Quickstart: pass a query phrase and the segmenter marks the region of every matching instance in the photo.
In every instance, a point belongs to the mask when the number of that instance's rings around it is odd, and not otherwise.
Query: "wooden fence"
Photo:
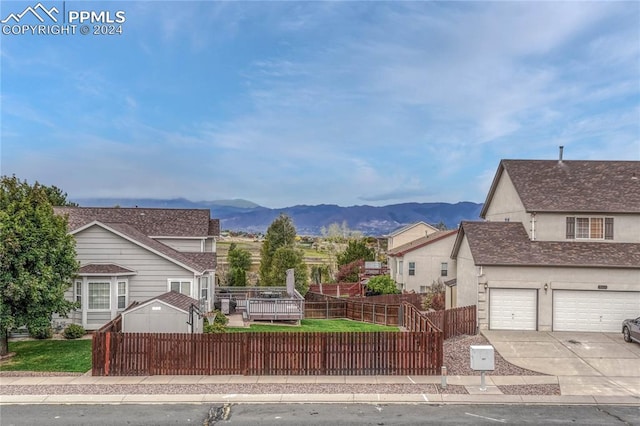
[[[425,316],[439,329],[443,331],[445,340],[460,335],[475,335],[477,331],[476,305],[462,307],[440,311],[427,312]]]
[[[396,326],[400,325],[400,304],[368,303],[366,298],[342,299],[310,292],[305,297],[305,318],[319,319],[344,318],[365,322],[383,325]]]
[[[374,303],[395,304],[399,305],[403,303],[403,302],[407,302],[413,305],[419,309],[422,309],[424,294],[414,293],[407,293],[403,294],[387,294],[383,295],[371,296],[366,297],[366,301],[370,303]]]
[[[336,297],[363,297],[364,295],[363,285],[360,283],[330,283],[328,284],[314,284],[310,285],[309,291],[314,293],[323,294]]]
[[[402,321],[403,327],[409,332],[424,332],[428,333],[433,332],[441,332],[441,330],[424,314],[413,305],[409,303],[405,302],[402,305],[402,312],[403,316]]]
[[[233,374],[256,375],[432,375],[439,374],[443,359],[442,346],[443,336],[441,331],[427,332],[319,333],[284,332],[276,333],[168,334],[96,332],[93,337],[93,376],[172,375],[220,375]]]

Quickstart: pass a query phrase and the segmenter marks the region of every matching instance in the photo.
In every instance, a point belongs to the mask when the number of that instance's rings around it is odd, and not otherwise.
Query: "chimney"
[[[559,162],[562,163],[563,159],[563,152],[564,146],[559,146]]]

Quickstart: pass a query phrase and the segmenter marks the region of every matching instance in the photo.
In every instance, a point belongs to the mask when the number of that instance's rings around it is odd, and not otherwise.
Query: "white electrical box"
[[[472,370],[481,371],[493,371],[495,368],[495,363],[494,350],[493,346],[487,345],[476,345],[474,346],[470,346],[470,366]]]

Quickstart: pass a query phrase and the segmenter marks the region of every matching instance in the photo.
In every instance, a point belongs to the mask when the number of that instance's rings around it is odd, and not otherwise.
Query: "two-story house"
[[[66,296],[70,300],[78,301],[82,307],[70,315],[69,321],[80,324],[88,330],[97,329],[117,316],[133,301],[143,302],[173,290],[199,300],[201,309],[210,310],[212,302],[216,263],[216,239],[219,235],[219,220],[210,218],[210,211],[206,209],[111,208],[55,207],[55,213],[68,217],[68,231],[75,237],[77,258],[81,265],[78,274]]]
[[[387,243],[388,267],[391,278],[397,283],[400,290],[404,288],[404,278],[405,270],[409,266],[404,264],[404,259],[390,256],[389,253],[396,251],[399,247],[404,246],[410,243],[438,232],[438,229],[422,221],[403,226],[387,235]]]
[[[563,161],[561,156],[559,160],[501,160],[481,213],[484,222],[462,222],[452,253],[457,262],[457,306],[477,304],[479,327],[492,329],[620,332],[622,319],[640,316],[640,161]]]
[[[387,251],[391,274],[400,289],[404,291],[412,291],[418,293],[425,293],[434,282],[449,282],[455,278],[456,271],[455,260],[450,257],[452,247],[456,239],[457,229],[448,231],[439,231],[431,233],[396,247]]]

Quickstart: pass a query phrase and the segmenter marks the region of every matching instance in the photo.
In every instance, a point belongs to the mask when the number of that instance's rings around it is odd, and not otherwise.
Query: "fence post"
[[[104,375],[107,376],[109,375],[110,353],[110,341],[111,333],[107,331],[106,335],[105,346],[105,360],[104,371]]]

